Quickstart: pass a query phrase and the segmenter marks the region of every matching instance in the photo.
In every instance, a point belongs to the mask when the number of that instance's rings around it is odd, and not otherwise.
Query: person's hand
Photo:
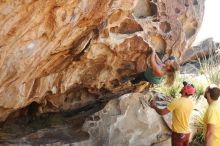
[[[156,106],[156,100],[154,99],[150,101],[150,106],[151,108],[155,108]]]

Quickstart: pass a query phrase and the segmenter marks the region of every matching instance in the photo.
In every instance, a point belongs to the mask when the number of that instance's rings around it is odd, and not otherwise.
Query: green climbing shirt
[[[165,77],[166,76],[158,77],[154,75],[153,74],[152,69],[151,68],[147,68],[145,72],[144,71],[144,75],[147,81],[154,84],[160,84],[163,80]]]

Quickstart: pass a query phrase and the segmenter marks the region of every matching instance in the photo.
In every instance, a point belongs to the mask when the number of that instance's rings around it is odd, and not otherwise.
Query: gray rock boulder
[[[171,146],[170,135],[170,131],[162,117],[157,114],[155,110],[149,107],[147,101],[152,97],[151,94],[145,93],[131,93],[122,96],[118,99],[114,99],[107,104],[104,109],[96,113],[88,119],[84,124],[83,129],[90,134],[91,146],[150,146],[154,145],[155,146]]]

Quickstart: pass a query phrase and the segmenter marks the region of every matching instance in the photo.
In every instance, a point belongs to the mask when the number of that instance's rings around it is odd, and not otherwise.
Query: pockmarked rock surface
[[[146,93],[145,94],[139,93],[130,93],[122,96],[118,99],[111,100],[105,107],[104,109],[96,113],[86,120],[83,127],[84,131],[89,133],[90,137],[89,141],[91,142],[90,145],[94,146],[98,145],[107,146],[114,146],[118,145],[123,146],[152,146],[150,145],[159,146],[170,146],[171,142],[170,137],[171,133],[164,120],[161,116],[156,113],[156,111],[148,106],[147,101],[151,98],[150,94]]]
[[[150,55],[153,48],[161,55],[175,55],[180,58],[182,53],[192,44],[202,21],[204,6],[204,0],[189,0],[179,1],[157,0],[70,0],[66,1],[62,0],[8,0],[0,2],[0,101],[0,121],[4,121],[7,117],[11,118],[22,115],[49,112],[57,112],[72,109],[76,109],[94,101],[97,95],[103,94],[106,90],[111,91],[123,77],[132,75],[147,69],[147,59]]]

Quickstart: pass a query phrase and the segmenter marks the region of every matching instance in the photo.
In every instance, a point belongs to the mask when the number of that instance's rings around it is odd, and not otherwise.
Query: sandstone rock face
[[[95,146],[101,145],[104,146],[148,146],[152,145],[157,146],[171,146],[170,134],[171,134],[169,129],[166,125],[162,117],[157,114],[156,111],[148,106],[146,101],[150,98],[150,94],[134,93],[129,93],[131,94],[126,94],[122,96],[118,99],[112,100],[106,105],[104,109],[96,113],[87,120],[84,124],[84,130],[90,134],[90,141],[91,141],[90,145]]]
[[[36,111],[41,112],[56,111],[72,109],[80,107],[94,100],[99,95],[103,94],[103,89],[110,91],[117,83],[122,78],[142,71],[147,68],[147,59],[150,55],[152,49],[163,55],[169,55],[174,54],[179,57],[185,49],[191,45],[196,35],[202,21],[204,5],[204,0],[185,0],[181,1],[155,0],[46,0],[7,0],[0,3],[0,95],[0,120],[3,121],[10,115],[10,117],[17,116],[28,113],[31,103],[37,103]],[[12,113],[24,107],[27,109],[22,112]]]

